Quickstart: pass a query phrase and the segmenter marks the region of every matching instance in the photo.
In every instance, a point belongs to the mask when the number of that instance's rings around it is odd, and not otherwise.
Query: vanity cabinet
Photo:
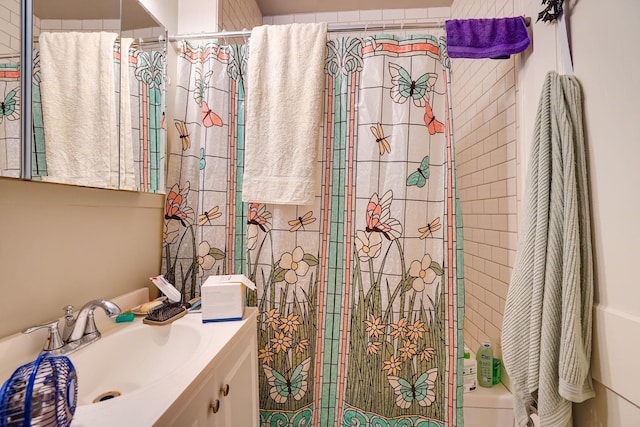
[[[202,372],[169,408],[154,425],[159,426],[192,427],[250,427],[259,425],[257,335],[255,316],[255,309],[248,309],[250,316],[241,329],[230,338],[212,360],[208,367]],[[217,327],[216,323],[203,326]]]

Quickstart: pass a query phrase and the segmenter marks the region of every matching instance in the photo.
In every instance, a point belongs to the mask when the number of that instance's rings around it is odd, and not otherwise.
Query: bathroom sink
[[[100,339],[68,355],[76,370],[78,381],[78,392],[77,405],[71,427],[110,427],[114,425],[153,426],[169,408],[188,390],[195,390],[201,378],[205,378],[213,368],[218,354],[242,326],[248,322],[255,324],[255,310],[247,312],[247,319],[242,321],[203,324],[201,314],[197,312],[190,313],[170,324],[159,326],[143,324],[141,316],[128,323],[116,323],[101,312],[97,313],[96,322],[102,334]],[[16,334],[0,339],[0,386],[19,365],[35,360],[41,350],[46,331],[33,334]],[[113,299],[121,307],[132,307],[141,303],[137,294],[135,299]],[[145,299],[141,302],[147,301],[147,289],[143,288]]]
[[[245,321],[213,324],[203,324],[201,313],[190,313],[168,325],[156,326],[144,324],[139,316],[133,323],[119,324],[103,333],[102,338],[69,356],[78,373],[78,404],[71,427],[110,427],[114,425],[153,426],[159,418],[188,388],[192,388],[195,381],[211,369],[219,352]],[[101,400],[100,396],[105,396],[107,400]]]
[[[68,356],[71,360],[78,374],[78,406],[98,403],[114,397],[122,396],[153,384],[157,380],[169,375],[183,364],[188,363],[196,353],[202,336],[193,324],[176,322],[163,326],[148,326],[137,319],[134,323],[124,324],[105,333],[100,340]]]

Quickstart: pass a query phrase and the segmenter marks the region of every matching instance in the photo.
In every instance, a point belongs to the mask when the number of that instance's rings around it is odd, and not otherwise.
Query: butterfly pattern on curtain
[[[21,150],[21,133],[20,112],[20,63],[5,62],[0,64],[0,145],[3,149],[0,152],[0,176],[20,178],[21,166],[20,156]]]
[[[259,309],[260,411],[261,425],[357,426],[380,425],[462,426],[461,392],[463,292],[461,218],[457,201],[449,103],[449,64],[444,41],[433,36],[379,36],[363,38],[343,37],[328,42],[320,188],[312,206],[269,205],[241,202],[244,149],[244,72],[249,59],[244,46],[221,46],[215,41],[181,43],[174,124],[175,142],[170,148],[165,216],[163,272],[188,298],[199,294],[199,287],[210,274],[244,273],[259,286],[247,298]]]
[[[131,131],[133,142],[133,155],[136,179],[136,188],[140,191],[157,193],[165,191],[165,179],[163,166],[165,159],[164,115],[165,55],[163,51],[144,51],[132,46],[125,56],[130,88],[131,114]],[[33,102],[32,176],[36,179],[47,175],[46,156],[46,146],[40,89],[40,59],[39,50],[35,49],[33,57],[33,77],[32,94]],[[114,44],[114,65],[116,80],[119,79],[121,66],[120,43]],[[120,83],[116,82],[116,91],[115,96],[119,96]]]

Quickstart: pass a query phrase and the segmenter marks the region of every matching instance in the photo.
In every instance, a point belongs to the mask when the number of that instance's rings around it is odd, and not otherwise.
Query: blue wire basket
[[[37,426],[69,426],[75,412],[77,395],[77,376],[74,366],[66,356],[54,356],[49,353],[42,353],[36,360],[19,367],[0,389],[0,427]]]

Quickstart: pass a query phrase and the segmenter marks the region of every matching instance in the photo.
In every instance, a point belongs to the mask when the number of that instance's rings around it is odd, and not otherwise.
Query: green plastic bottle
[[[477,352],[476,356],[477,364],[478,364],[477,368],[478,382],[480,386],[485,387],[492,387],[493,383],[493,357],[491,345],[489,342],[484,342]]]
[[[499,384],[501,381],[501,374],[502,370],[501,361],[499,358],[494,357],[493,360],[493,370],[492,375],[493,385]]]

